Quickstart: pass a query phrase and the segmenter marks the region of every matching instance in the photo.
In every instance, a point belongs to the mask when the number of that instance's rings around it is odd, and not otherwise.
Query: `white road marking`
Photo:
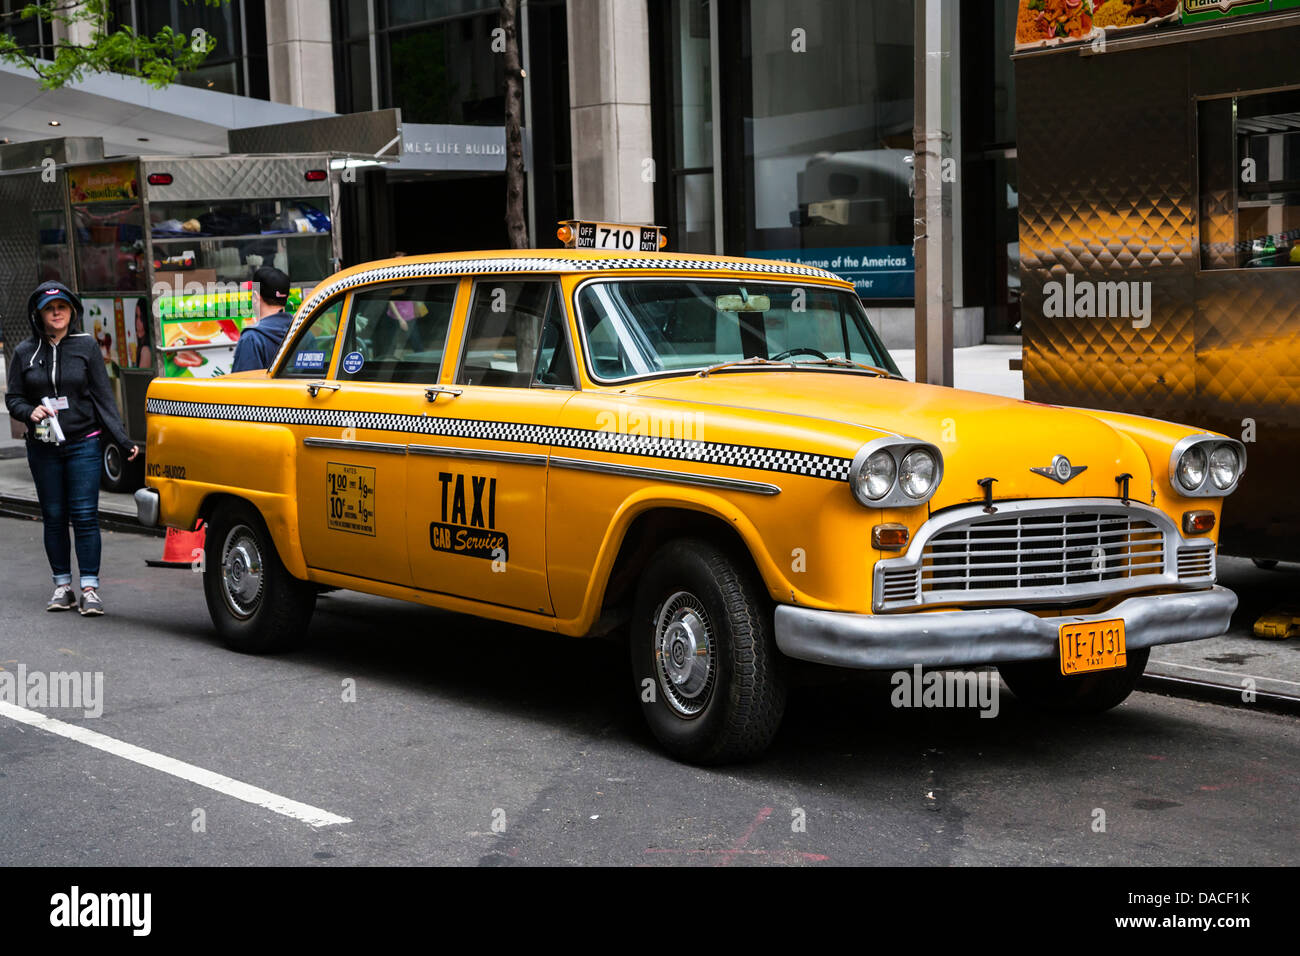
[[[1219,669],[1202,667],[1169,661],[1157,661],[1161,667],[1172,667],[1209,673],[1220,674],[1238,678],[1253,676],[1242,672],[1233,672]],[[1291,681],[1277,678],[1254,677],[1254,679],[1300,687],[1300,682]]]
[[[0,701],[0,716],[76,741],[91,747],[301,821],[315,827],[351,823],[350,819],[273,793],[229,777],[104,735],[7,702]]]

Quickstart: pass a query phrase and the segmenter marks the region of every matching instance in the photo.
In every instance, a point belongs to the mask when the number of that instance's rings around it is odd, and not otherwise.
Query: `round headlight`
[[[1176,473],[1179,484],[1187,491],[1195,491],[1203,484],[1206,474],[1206,456],[1204,450],[1199,446],[1194,445],[1183,453],[1176,467]]]
[[[923,498],[929,493],[933,486],[937,469],[934,456],[926,450],[918,449],[911,452],[903,458],[899,473],[899,483],[904,492],[912,498]]]
[[[863,464],[857,477],[857,489],[860,495],[870,500],[878,500],[887,494],[893,486],[897,468],[893,456],[888,450],[882,449],[870,455]]]
[[[1211,454],[1209,460],[1210,477],[1218,489],[1225,489],[1231,486],[1239,477],[1240,465],[1240,459],[1236,449],[1229,445],[1220,445]]]

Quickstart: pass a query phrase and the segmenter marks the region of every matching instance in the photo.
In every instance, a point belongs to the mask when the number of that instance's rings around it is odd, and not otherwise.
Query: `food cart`
[[[1224,507],[1221,550],[1265,562],[1300,559],[1300,499],[1294,494],[1296,462],[1300,461],[1300,58],[1300,14],[1297,1],[1116,3],[1021,0],[1015,59],[1025,397],[1030,400],[1116,410],[1202,426],[1246,442],[1248,468],[1238,493]]]
[[[144,445],[145,433],[144,397],[149,381],[156,375],[210,378],[228,373],[244,319],[252,314],[250,276],[259,265],[275,266],[290,275],[293,291],[288,309],[339,266],[341,251],[337,157],[329,153],[253,154],[197,157],[137,156],[70,161],[55,148],[43,157],[32,155],[32,143],[0,148],[0,162],[7,167],[22,163],[2,151],[27,151],[29,166],[0,173],[0,270],[4,340],[12,347],[30,334],[25,300],[40,280],[61,279],[82,296],[84,331],[98,340],[130,436]],[[142,460],[127,465],[123,451],[112,441],[104,441],[104,485],[111,490],[129,490],[142,484]]]

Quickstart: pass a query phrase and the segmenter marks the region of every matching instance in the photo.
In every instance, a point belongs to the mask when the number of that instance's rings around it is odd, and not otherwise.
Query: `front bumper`
[[[1041,617],[1013,607],[934,612],[863,615],[778,605],[775,618],[775,637],[778,648],[789,657],[850,668],[891,670],[919,665],[935,667],[963,667],[1057,657],[1060,624],[1124,618],[1126,647],[1132,649],[1211,638],[1226,632],[1238,602],[1235,593],[1217,585],[1211,589],[1127,598],[1097,614]]]

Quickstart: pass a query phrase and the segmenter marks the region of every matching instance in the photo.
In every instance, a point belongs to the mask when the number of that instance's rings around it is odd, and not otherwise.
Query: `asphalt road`
[[[103,672],[103,714],[89,719],[76,709],[43,710],[60,720],[351,820],[320,827],[0,715],[0,865],[626,864],[631,865],[1053,864],[1294,865],[1300,862],[1294,796],[1300,777],[1300,723],[1288,716],[1138,693],[1116,711],[1093,719],[1045,719],[1003,693],[993,720],[967,710],[893,709],[888,682],[809,674],[794,692],[782,732],[766,760],[716,771],[685,767],[660,755],[634,707],[624,652],[613,643],[564,639],[339,591],[320,598],[309,648],[269,659],[234,654],[216,644],[195,573],[145,568],[161,547],[159,539],[107,533],[102,620],[43,611],[49,588],[37,522],[0,518],[0,667],[12,672]]]

